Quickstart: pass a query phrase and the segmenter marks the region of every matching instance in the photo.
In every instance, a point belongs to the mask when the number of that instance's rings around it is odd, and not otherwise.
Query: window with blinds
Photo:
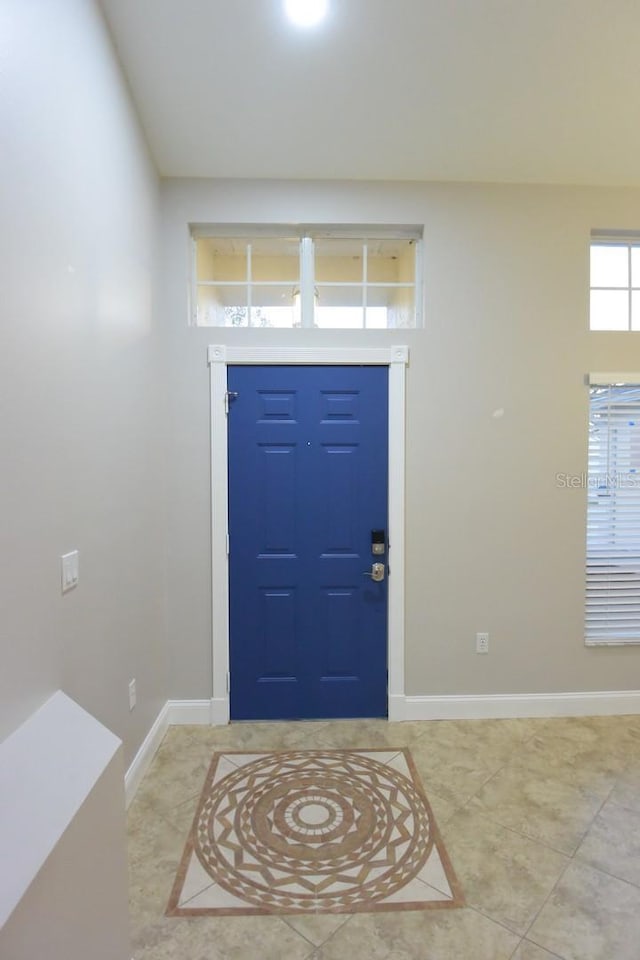
[[[640,643],[640,382],[632,384],[594,383],[591,377],[589,427],[585,642],[589,645]]]

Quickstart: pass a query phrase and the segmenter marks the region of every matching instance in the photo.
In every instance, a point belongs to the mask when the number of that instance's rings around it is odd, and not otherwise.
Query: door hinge
[[[228,532],[226,535],[226,555],[229,556],[230,554],[230,538]]]
[[[226,672],[226,693],[229,694],[230,692],[230,672]]]
[[[232,401],[237,398],[239,394],[237,391],[225,391],[224,400],[225,415],[229,414],[231,400]]]

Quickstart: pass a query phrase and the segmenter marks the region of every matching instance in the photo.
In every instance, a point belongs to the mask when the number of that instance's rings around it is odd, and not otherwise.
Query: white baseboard
[[[133,799],[142,780],[166,733],[169,723],[169,702],[167,702],[160,711],[149,732],[138,750],[125,775],[125,795],[127,809]]]
[[[489,695],[413,696],[390,698],[389,707],[389,720],[477,719],[543,717],[556,717],[640,714],[640,691],[595,691],[589,692]],[[404,704],[394,703],[392,716],[392,700],[397,701],[404,700]]]
[[[168,725],[183,725],[188,724],[199,725],[212,723],[212,702],[209,698],[204,700],[168,700],[166,706],[168,713]]]
[[[191,724],[195,725],[224,724],[229,723],[228,710],[228,702],[226,698],[219,700],[169,700],[165,703],[135,756],[125,775],[125,790],[126,804],[128,808],[165,735],[169,726]]]

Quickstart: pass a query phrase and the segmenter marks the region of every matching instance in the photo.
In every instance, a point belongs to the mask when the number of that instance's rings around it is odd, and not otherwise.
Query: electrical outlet
[[[130,680],[128,690],[129,688],[129,708],[131,712],[136,705],[136,682],[135,678]]]
[[[476,634],[476,654],[488,654],[489,650],[489,634],[485,632],[480,632]]]
[[[65,593],[78,585],[79,579],[79,552],[74,550],[61,556],[61,583],[62,593]]]

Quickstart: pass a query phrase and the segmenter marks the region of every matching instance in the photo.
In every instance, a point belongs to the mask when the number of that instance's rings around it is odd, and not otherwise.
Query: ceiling
[[[431,180],[640,185],[640,0],[331,0],[330,16],[319,29],[298,30],[285,21],[280,0],[101,0],[156,163],[163,176],[331,179]]]

